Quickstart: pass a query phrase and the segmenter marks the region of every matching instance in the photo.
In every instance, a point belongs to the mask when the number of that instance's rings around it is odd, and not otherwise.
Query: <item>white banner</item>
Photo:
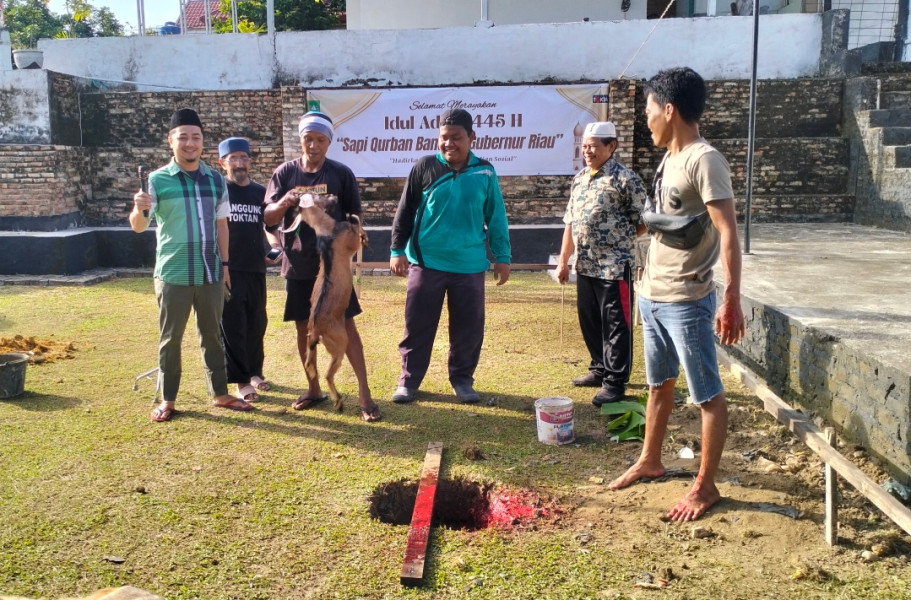
[[[465,108],[474,118],[476,139],[472,147],[475,154],[490,161],[500,175],[570,175],[581,169],[581,135],[586,123],[605,119],[607,112],[607,84],[592,85],[437,88],[373,90],[320,90],[308,92],[308,108],[321,110],[333,119],[336,133],[327,156],[348,165],[358,177],[406,177],[415,161],[424,155],[437,153],[438,119],[440,114],[450,108]]]

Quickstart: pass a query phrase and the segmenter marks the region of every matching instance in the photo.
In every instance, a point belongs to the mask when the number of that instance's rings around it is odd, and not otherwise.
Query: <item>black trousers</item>
[[[263,340],[268,321],[266,311],[266,282],[264,273],[237,271],[231,271],[231,298],[224,305],[221,324],[221,332],[225,350],[227,377],[229,383],[249,383],[253,376],[263,377],[263,369],[264,355]]]
[[[577,275],[577,306],[580,326],[584,341],[591,356],[590,371],[609,385],[621,386],[628,382],[630,376],[633,354],[632,315],[633,287],[630,269],[626,268],[623,280],[609,280]]]
[[[399,351],[402,358],[402,367],[398,385],[418,390],[428,370],[445,296],[449,315],[449,347],[448,364],[449,380],[452,385],[473,384],[475,371],[478,364],[483,343],[485,322],[485,302],[484,273],[466,274],[452,273],[411,265],[408,274],[405,314],[405,334],[399,345]]]

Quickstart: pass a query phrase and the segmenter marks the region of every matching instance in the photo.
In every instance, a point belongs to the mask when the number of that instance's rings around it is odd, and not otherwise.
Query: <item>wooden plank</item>
[[[763,401],[765,409],[790,430],[848,482],[886,515],[899,527],[907,533],[911,534],[911,511],[870,479],[852,463],[829,445],[820,431],[808,421],[804,415],[789,406],[760,381],[758,377],[747,369],[733,361],[722,348],[718,347],[718,361],[731,371],[747,387]]]
[[[407,542],[405,558],[400,577],[401,583],[408,586],[418,585],[422,581],[430,531],[432,523],[433,509],[441,462],[443,445],[441,442],[430,442],[425,457],[421,478],[417,492],[414,509]]]
[[[837,516],[838,512],[837,505],[838,501],[837,480],[837,475],[831,464],[827,462],[825,468],[826,501],[825,512],[825,537],[828,545],[833,546],[837,544]],[[835,448],[836,440],[835,430],[831,427],[827,427],[824,432],[826,440],[830,447]]]

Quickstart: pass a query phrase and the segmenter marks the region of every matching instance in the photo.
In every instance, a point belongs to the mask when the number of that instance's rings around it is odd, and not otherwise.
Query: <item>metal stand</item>
[[[140,374],[135,377],[132,389],[134,391],[138,391],[138,383],[140,379],[147,378],[151,379],[151,374],[157,374],[156,379],[155,393],[153,398],[153,402],[157,402],[159,393],[161,386],[161,378],[159,368],[157,367]]]

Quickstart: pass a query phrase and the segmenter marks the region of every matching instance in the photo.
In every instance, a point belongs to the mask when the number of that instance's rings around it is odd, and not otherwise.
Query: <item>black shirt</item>
[[[266,250],[263,228],[263,217],[264,201],[266,189],[261,185],[251,181],[248,185],[241,186],[229,181],[227,186],[231,210],[231,215],[228,221],[229,233],[229,251],[230,271],[240,271],[262,273],[266,272],[265,254]]]

